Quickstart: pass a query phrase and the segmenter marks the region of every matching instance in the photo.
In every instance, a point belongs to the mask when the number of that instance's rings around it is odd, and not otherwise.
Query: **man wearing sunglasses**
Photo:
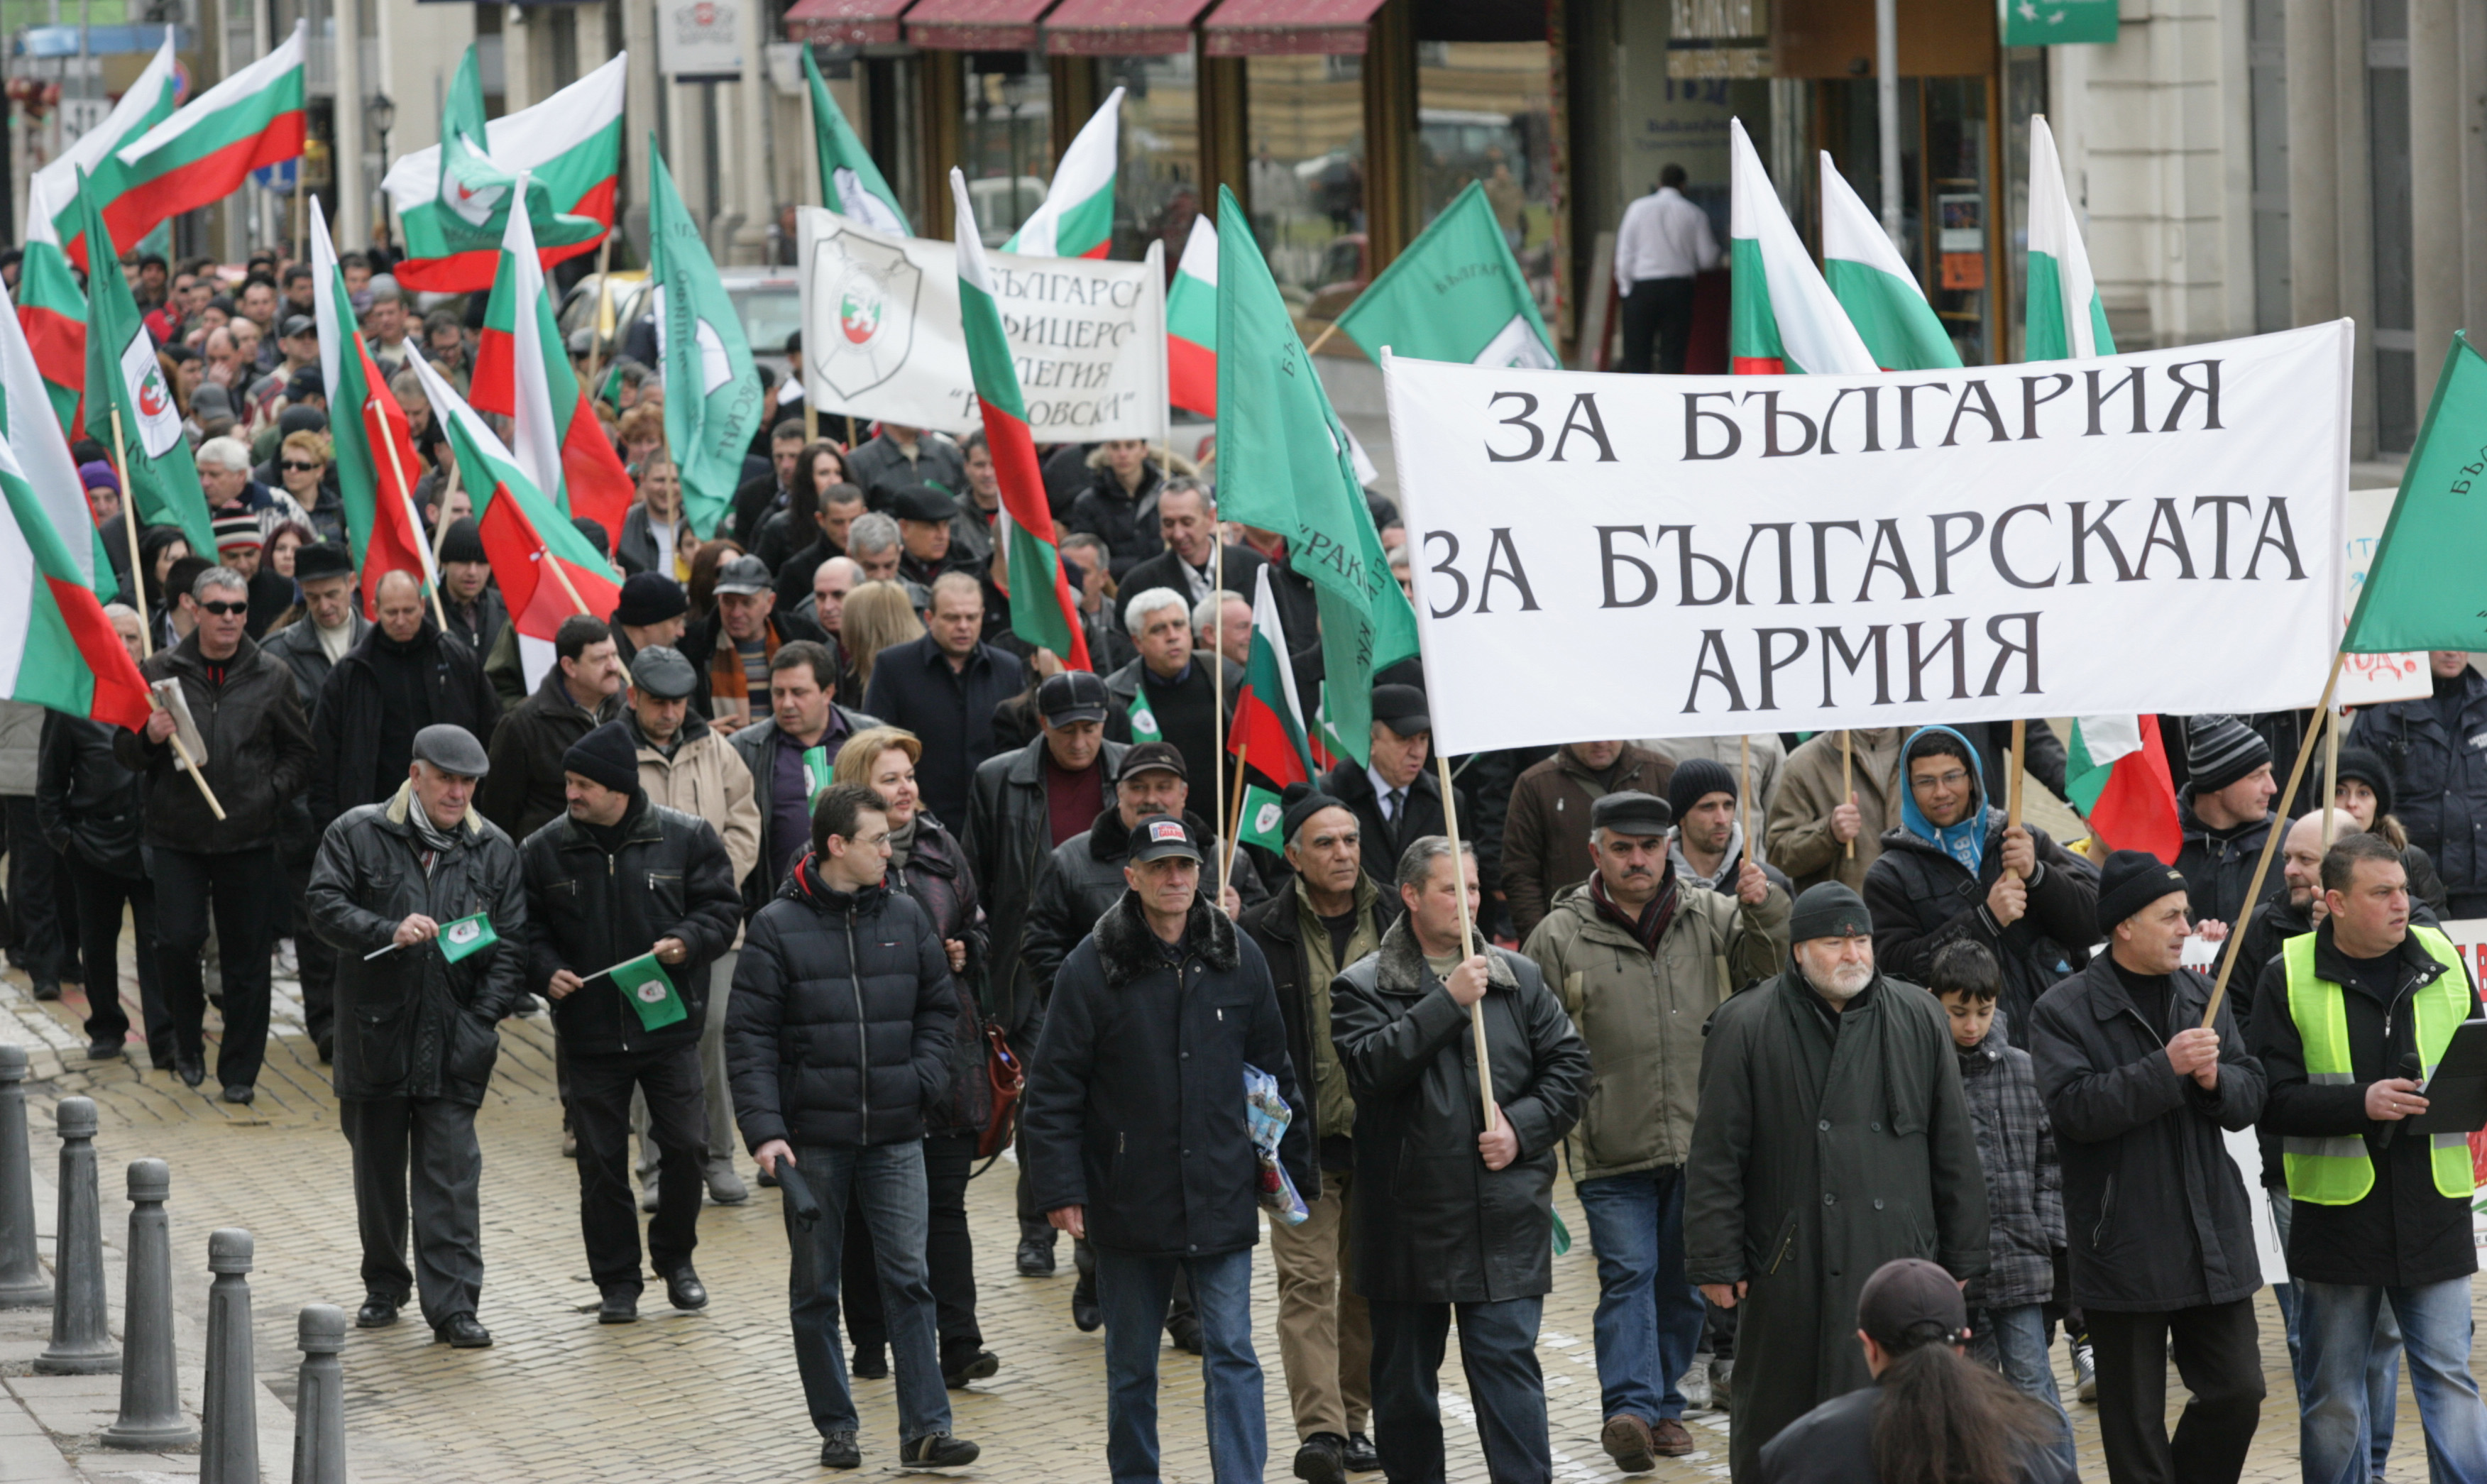
[[[212,916],[220,946],[225,1000],[217,1072],[227,1103],[251,1103],[263,1058],[269,1016],[270,954],[286,889],[275,848],[280,806],[306,787],[314,759],[309,730],[290,669],[246,636],[248,582],[229,567],[201,572],[191,587],[197,626],[176,648],[157,652],[142,668],[150,683],[174,682],[205,744],[199,773],[224,811],[219,819],[200,786],[182,768],[172,742],[176,724],[172,713],[158,709],[143,732],[122,731],[114,747],[123,766],[149,775],[144,833],[154,858],[160,976],[176,1031],[175,1070],[187,1087],[205,1080],[203,1026],[205,1004],[200,957]]]

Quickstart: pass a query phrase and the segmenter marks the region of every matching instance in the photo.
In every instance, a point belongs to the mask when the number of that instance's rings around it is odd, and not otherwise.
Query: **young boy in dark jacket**
[[[2048,1330],[2043,1311],[2054,1291],[2056,1258],[2065,1242],[2060,1168],[2028,1052],[2008,1045],[1996,1016],[2001,977],[1995,956],[1981,943],[1964,939],[1945,944],[1933,958],[1928,985],[1945,1008],[1958,1056],[1964,1094],[1975,1130],[1992,1224],[1991,1268],[1967,1285],[1973,1357],[1997,1367],[2015,1387],[2047,1403],[2061,1419],[2064,1415],[2049,1358]],[[2078,1469],[2068,1417],[2055,1449],[2068,1469]]]

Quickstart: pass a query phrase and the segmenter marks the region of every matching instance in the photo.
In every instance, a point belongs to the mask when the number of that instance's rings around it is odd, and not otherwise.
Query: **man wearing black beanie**
[[[2111,1479],[2235,1484],[2258,1421],[2264,1385],[2251,1296],[2262,1285],[2246,1190],[2224,1149],[2224,1132],[2252,1128],[2263,1107],[2265,1081],[2224,1000],[2213,1024],[2203,1025],[2213,986],[2202,973],[2180,966],[2190,929],[2185,873],[2141,851],[2117,851],[2101,865],[2096,918],[2108,951],[2047,992],[2032,1011],[2028,1050],[2060,1152],[2073,1302],[2085,1315],[2094,1354],[2103,1448]],[[2190,1397],[2172,1442],[2164,1423],[2170,1336]]]
[[[2270,747],[2260,736],[2231,716],[2211,714],[2189,717],[2184,738],[2191,778],[2179,800],[2183,844],[2174,865],[2185,878],[2191,910],[2210,940],[2221,941],[2249,919],[2251,905],[2245,899],[2256,862],[2275,821],[2273,806],[2276,791]],[[2265,900],[2284,889],[2275,875],[2265,882]]]

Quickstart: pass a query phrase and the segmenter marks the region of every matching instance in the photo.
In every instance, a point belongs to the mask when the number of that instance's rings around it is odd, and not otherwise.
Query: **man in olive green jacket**
[[[1589,1051],[1593,1081],[1586,1111],[1569,1137],[1569,1159],[1599,1260],[1601,1295],[1594,1322],[1607,1450],[1626,1472],[1647,1470],[1658,1457],[1689,1455],[1695,1443],[1680,1419],[1687,1404],[1678,1385],[1698,1348],[1706,1309],[1684,1268],[1683,1176],[1697,1108],[1704,1022],[1738,987],[1775,972],[1788,951],[1789,896],[1748,858],[1740,865],[1733,896],[1678,881],[1669,861],[1670,805],[1652,794],[1608,794],[1590,805],[1587,882],[1563,893],[1524,947],[1560,997]]]

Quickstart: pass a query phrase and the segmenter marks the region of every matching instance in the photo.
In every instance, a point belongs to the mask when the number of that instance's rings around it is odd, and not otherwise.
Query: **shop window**
[[[1199,189],[1199,138],[1196,61],[1190,51],[1173,55],[1122,55],[1104,58],[1101,96],[1118,85],[1127,90],[1120,126],[1120,157],[1116,182],[1112,257],[1131,261],[1143,257],[1150,240],[1162,241],[1168,273],[1180,256],[1193,219],[1204,208]]]
[[[1250,139],[1246,202],[1256,238],[1282,294],[1299,320],[1333,320],[1369,281],[1362,59],[1355,56],[1276,55],[1246,58],[1246,115]]]
[[[1418,226],[1429,223],[1473,181],[1480,183],[1545,317],[1555,318],[1557,236],[1549,47],[1542,42],[1418,42]]]
[[[1041,55],[1025,52],[975,52],[964,55],[961,159],[981,238],[988,247],[1000,247],[1042,203],[1056,163],[1050,136],[1050,79]]]

